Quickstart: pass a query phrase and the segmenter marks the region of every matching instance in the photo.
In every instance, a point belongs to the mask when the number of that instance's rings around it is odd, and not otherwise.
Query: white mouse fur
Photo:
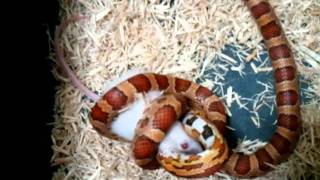
[[[196,154],[203,151],[203,150],[199,143],[187,135],[182,126],[181,122],[176,121],[172,127],[167,134],[163,141],[160,143],[159,147],[159,151],[162,155],[166,156],[167,155],[174,156],[178,154],[178,153],[189,154]],[[185,143],[189,144],[188,145],[187,149],[183,149],[180,145]]]

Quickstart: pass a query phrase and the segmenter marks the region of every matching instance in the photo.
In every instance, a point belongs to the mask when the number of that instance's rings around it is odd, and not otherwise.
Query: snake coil
[[[139,123],[133,145],[133,153],[138,165],[142,167],[151,169],[156,168],[161,164],[169,171],[177,176],[194,177],[209,176],[221,168],[231,175],[239,177],[254,177],[262,175],[272,170],[271,165],[276,165],[287,159],[294,149],[299,138],[301,129],[299,87],[298,89],[297,71],[292,52],[275,13],[267,0],[243,0],[247,5],[261,32],[271,60],[274,71],[277,109],[277,118],[276,131],[266,145],[251,155],[246,155],[229,150],[223,137],[226,130],[226,115],[223,103],[208,89],[191,81],[170,76],[152,73],[138,74],[122,82],[104,94],[102,98],[96,102],[91,111],[90,117],[93,127],[103,135],[110,138],[120,140],[122,139],[111,132],[110,127],[114,118],[128,105],[134,101],[136,93],[146,93],[152,90],[164,91],[166,95],[155,101],[144,111],[144,116]],[[158,144],[163,138],[173,122],[185,114],[188,109],[196,109],[204,112],[203,118],[209,123],[201,126],[203,133],[192,126],[200,123],[194,119],[187,122],[190,126],[189,135],[199,138],[206,147],[206,151],[200,155],[192,155],[185,159],[180,158],[175,159],[156,156]],[[81,86],[65,63],[61,60],[61,64],[76,86]],[[58,46],[56,46],[57,54],[61,57],[57,58],[62,59]],[[209,136],[216,139],[206,143]],[[91,93],[92,98],[97,99],[96,95]]]

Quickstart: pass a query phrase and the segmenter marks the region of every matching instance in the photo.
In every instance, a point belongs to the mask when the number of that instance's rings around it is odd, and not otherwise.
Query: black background
[[[1,120],[1,128],[3,144],[1,149],[5,151],[0,157],[6,161],[2,161],[1,166],[5,168],[1,176],[5,179],[39,179],[43,180],[52,178],[52,172],[56,170],[51,165],[50,160],[52,156],[52,151],[51,146],[52,142],[50,137],[52,127],[47,124],[54,121],[53,115],[55,88],[58,84],[51,71],[54,62],[48,58],[50,49],[47,31],[49,30],[52,38],[56,25],[59,25],[59,5],[58,0],[21,1],[14,1],[2,5],[2,12],[6,12],[6,16],[2,16],[2,30],[7,31],[1,33],[2,51],[3,51],[1,69],[2,76],[1,80],[3,93],[2,94],[3,99],[2,104],[5,108]]]
[[[46,101],[43,103],[48,105],[43,107],[43,111],[44,111],[42,120],[40,120],[43,125],[43,129],[41,134],[44,134],[44,138],[39,139],[43,142],[44,152],[43,159],[41,162],[43,165],[43,169],[45,173],[43,175],[43,179],[51,179],[52,175],[54,169],[50,165],[50,160],[52,155],[51,144],[51,138],[50,138],[52,126],[48,126],[46,123],[53,122],[53,114],[54,96],[55,90],[54,88],[57,84],[51,72],[52,61],[48,59],[49,46],[47,32],[49,32],[53,38],[55,26],[58,25],[58,21],[59,5],[57,1],[53,0],[47,0],[42,3],[44,3],[43,14],[44,14],[40,27],[42,31],[41,36],[42,42],[44,49],[42,54],[43,58],[43,65],[44,67],[41,73],[43,73],[47,81],[46,92],[42,101]],[[43,122],[46,122],[44,125]]]
[[[39,141],[41,144],[42,149],[39,153],[42,157],[39,162],[41,166],[40,167],[44,173],[40,174],[41,179],[51,179],[54,169],[50,165],[50,161],[52,154],[51,144],[52,142],[50,137],[52,126],[46,124],[53,121],[53,112],[54,100],[55,88],[58,84],[55,80],[51,72],[53,61],[48,59],[49,52],[53,46],[49,47],[49,43],[48,31],[53,39],[54,30],[56,26],[59,25],[58,19],[59,7],[58,1],[54,0],[46,0],[41,2],[40,24],[39,23],[41,36],[40,46],[41,51],[41,56],[42,62],[39,62],[40,66],[42,66],[39,70],[39,77],[34,78],[40,83],[44,85],[37,89],[43,97],[39,99],[41,104],[44,104],[44,106],[40,106],[40,108],[43,113],[39,113],[42,118],[39,118],[39,124],[41,124],[39,136]]]

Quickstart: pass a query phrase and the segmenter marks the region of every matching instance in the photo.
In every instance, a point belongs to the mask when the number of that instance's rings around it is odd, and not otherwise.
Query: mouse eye
[[[183,150],[187,149],[189,147],[188,143],[183,143],[180,145]]]

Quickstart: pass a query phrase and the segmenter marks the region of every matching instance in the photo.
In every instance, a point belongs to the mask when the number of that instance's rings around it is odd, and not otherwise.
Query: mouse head
[[[203,151],[203,150],[200,144],[195,140],[189,136],[187,135],[182,126],[181,122],[176,122],[172,127],[167,134],[167,135],[164,140],[160,143],[160,151],[163,152],[179,153],[186,154],[196,154]]]

